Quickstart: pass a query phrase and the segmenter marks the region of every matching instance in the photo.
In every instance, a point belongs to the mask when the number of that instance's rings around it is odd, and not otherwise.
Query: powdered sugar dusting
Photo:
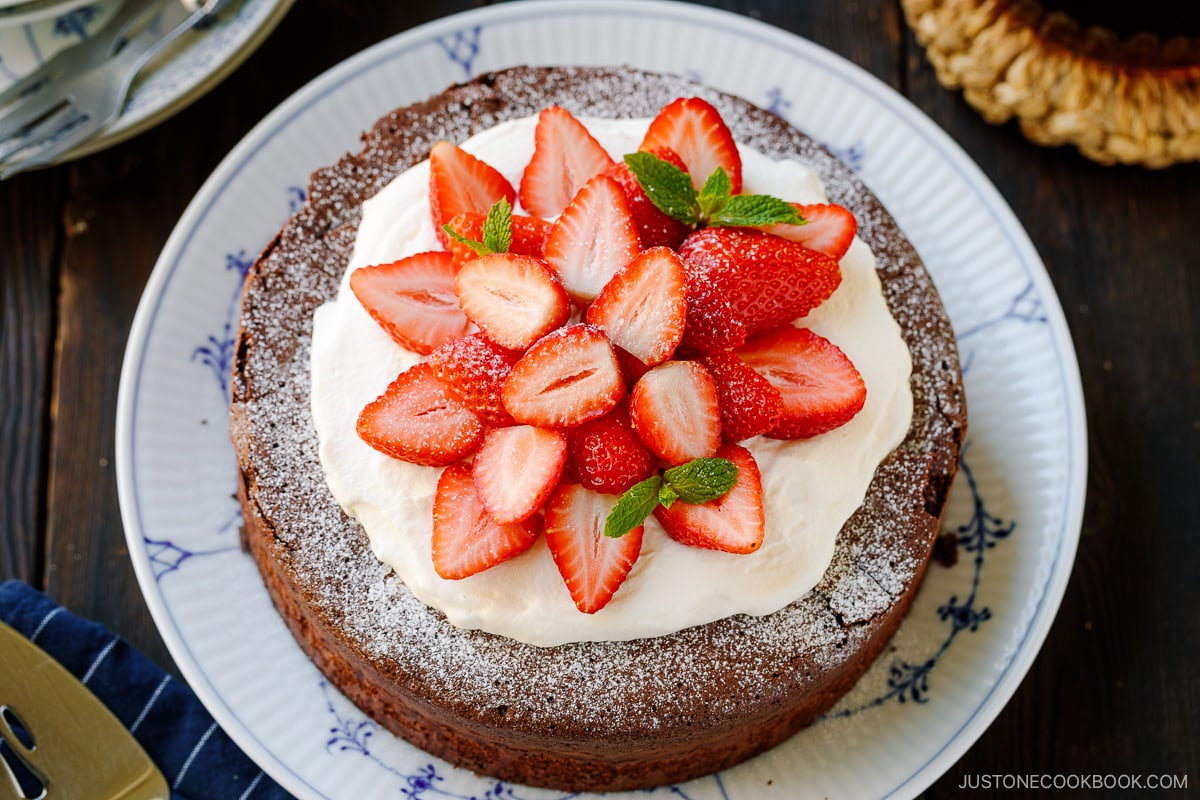
[[[793,700],[843,668],[857,672],[860,646],[881,647],[924,567],[962,438],[965,410],[953,337],[929,278],[891,220],[856,177],[827,152],[765,111],[680,79],[619,70],[511,71],[453,89],[436,106],[403,108],[386,116],[364,139],[364,150],[315,175],[308,201],[248,275],[234,383],[231,428],[249,498],[276,537],[273,553],[317,617],[403,689],[446,705],[454,715],[520,730],[552,731],[568,740],[583,737],[618,740],[731,726]],[[324,485],[309,411],[308,369],[312,311],[334,295],[349,255],[361,203],[443,138],[457,142],[502,120],[527,115],[555,101],[579,116],[646,117],[677,96],[699,94],[714,102],[739,139],[771,156],[800,158],[817,168],[832,198],[852,209],[860,221],[860,234],[875,251],[890,307],[904,331],[914,359],[914,418],[908,439],[877,471],[869,500],[843,528],[833,563],[819,586],[798,602],[765,617],[738,616],[654,639],[537,648],[485,633],[456,629],[418,600],[372,556],[360,527],[340,510]]]

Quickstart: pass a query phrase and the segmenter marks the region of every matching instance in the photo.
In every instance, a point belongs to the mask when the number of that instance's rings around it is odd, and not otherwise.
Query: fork
[[[196,25],[220,12],[231,0],[205,0],[197,9],[180,22],[163,30],[161,22],[150,24],[126,42],[113,57],[96,67],[73,77],[63,79],[50,89],[36,95],[0,116],[0,180],[31,168],[52,163],[56,158],[97,133],[119,115],[135,78],[148,63]]]
[[[133,31],[135,21],[148,19],[170,0],[129,0],[122,4],[105,26],[84,41],[61,50],[39,67],[0,92],[0,109],[38,90],[44,90],[52,81],[78,74],[97,66],[114,54]]]

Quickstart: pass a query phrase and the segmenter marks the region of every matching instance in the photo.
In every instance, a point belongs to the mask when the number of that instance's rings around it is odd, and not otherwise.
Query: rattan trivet
[[[1028,139],[1043,145],[1075,144],[1083,155],[1103,164],[1125,163],[1157,168],[1184,161],[1200,160],[1200,39],[1179,36],[1166,40],[1145,32],[1123,39],[1102,28],[1085,29],[1064,13],[1050,12],[1034,0],[901,0],[908,22],[944,87],[962,90],[965,99],[990,123],[1003,123],[1015,116]]]

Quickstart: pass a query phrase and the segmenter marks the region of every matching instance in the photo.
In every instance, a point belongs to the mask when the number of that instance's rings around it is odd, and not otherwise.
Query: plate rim
[[[341,61],[300,87],[255,125],[218,165],[191,201],[164,246],[139,303],[127,344],[118,395],[116,460],[119,498],[131,555],[145,555],[132,466],[133,406],[156,310],[200,218],[241,167],[308,106],[358,73],[394,56],[407,45],[427,42],[441,30],[476,22],[485,24],[517,15],[569,10],[575,16],[654,12],[668,19],[677,15],[718,22],[742,36],[768,40],[788,52],[818,62],[865,89],[939,149],[993,217],[1023,269],[1038,290],[1053,342],[1067,420],[1064,506],[1054,560],[1023,636],[991,687],[970,716],[939,750],[884,796],[913,796],[938,779],[971,747],[1005,707],[1039,653],[1057,613],[1069,579],[1081,529],[1087,468],[1086,414],[1077,359],[1060,302],[1036,249],[1003,196],[966,152],[920,108],[872,74],[842,56],[799,35],[732,12],[668,0],[522,0],[441,17],[397,33]],[[146,590],[157,585],[145,558],[133,558],[135,571],[154,620],[172,655],[186,651],[190,662],[178,664],[192,688],[229,733],[261,766],[267,760],[291,777],[296,775],[254,737],[207,679],[173,623],[161,592]],[[236,730],[225,724],[232,717]]]

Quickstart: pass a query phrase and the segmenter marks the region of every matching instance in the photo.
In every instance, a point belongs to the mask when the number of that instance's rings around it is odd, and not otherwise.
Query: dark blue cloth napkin
[[[40,592],[17,580],[0,582],[0,618],[35,643],[82,681],[128,728],[164,774],[175,800],[286,800],[291,797],[248,758],[220,728],[189,687],[172,677],[126,642],[98,624],[76,616]]]

